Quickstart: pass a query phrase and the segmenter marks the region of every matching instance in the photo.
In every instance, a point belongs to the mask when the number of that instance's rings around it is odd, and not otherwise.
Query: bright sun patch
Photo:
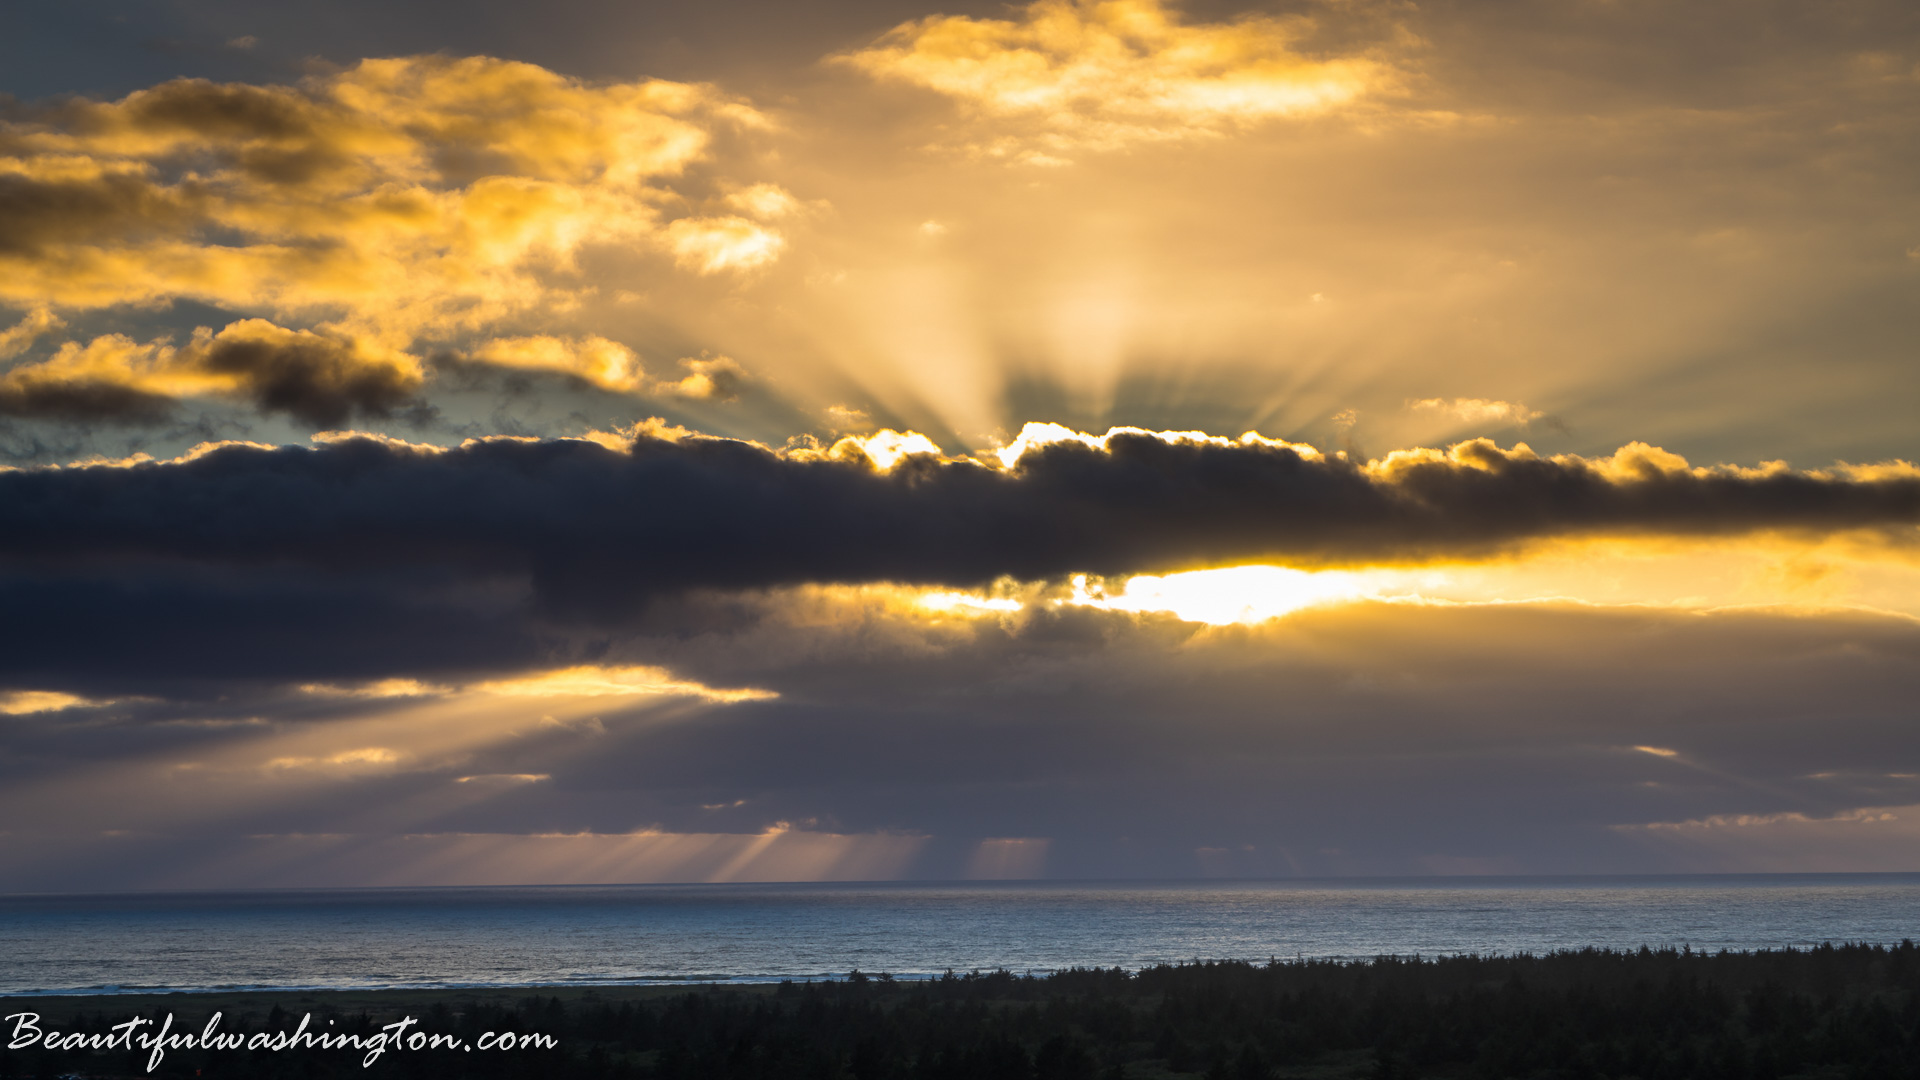
[[[1030,605],[1063,605],[1133,613],[1168,613],[1186,621],[1214,625],[1252,624],[1312,609],[1364,602],[1461,606],[1535,604],[1704,611],[1744,609],[1787,615],[1831,614],[1846,611],[1920,619],[1920,566],[1842,541],[1799,548],[1763,537],[1749,541],[1706,545],[1606,540],[1552,544],[1511,560],[1434,566],[1312,570],[1273,565],[1256,565],[1104,579],[1096,575],[1074,574],[1064,594],[1035,588],[1020,599],[1003,587],[989,592],[942,590],[918,594],[919,607],[945,615],[981,617],[1015,613]]]
[[[1081,574],[1074,577],[1071,604],[1111,610],[1137,612],[1169,612],[1187,621],[1221,625],[1258,622],[1312,607],[1380,597],[1396,587],[1405,590],[1405,574],[1379,571],[1309,571],[1277,566],[1248,566],[1155,576],[1141,575],[1127,579],[1120,588],[1111,590]],[[1436,571],[1420,575],[1436,584],[1442,579]]]
[[[772,692],[755,689],[716,689],[695,682],[676,679],[663,669],[643,666],[609,667],[587,665],[549,671],[521,678],[480,683],[469,689],[489,696],[547,698],[642,697],[660,695],[692,696],[723,702],[769,699],[778,696]]]

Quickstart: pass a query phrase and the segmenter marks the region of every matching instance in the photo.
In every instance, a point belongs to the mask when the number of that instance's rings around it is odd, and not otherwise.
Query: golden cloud
[[[358,685],[304,684],[298,688],[303,694],[323,698],[360,699],[409,698],[445,698],[462,694],[510,698],[631,698],[661,696],[695,697],[706,701],[727,703],[773,699],[777,693],[754,688],[717,688],[677,677],[660,667],[583,665],[528,673],[512,678],[479,682],[463,686],[434,685],[411,679],[386,679]],[[559,721],[547,716],[546,723],[563,726],[574,721]]]
[[[1535,421],[1546,417],[1545,413],[1517,402],[1475,398],[1431,398],[1409,401],[1407,407],[1412,412],[1440,414],[1472,425],[1493,424],[1505,426],[1528,427]]]
[[[16,716],[45,712],[55,712],[76,707],[91,707],[112,703],[92,700],[64,692],[27,690],[23,691],[0,692],[0,715]]]
[[[688,373],[676,380],[649,380],[638,355],[623,344],[595,335],[577,337],[535,336],[490,339],[462,355],[461,360],[514,370],[554,372],[569,375],[610,391],[706,401],[732,401],[751,379],[741,364],[727,357],[684,358],[678,362]]]
[[[776,233],[756,223],[736,216],[717,218],[684,218],[667,226],[666,235],[680,265],[703,274],[758,268],[775,261],[784,245],[784,240]]]
[[[493,339],[468,354],[468,359],[496,366],[531,371],[552,371],[570,374],[609,390],[626,391],[637,389],[642,383],[643,369],[634,351],[617,342],[593,335],[575,338],[541,335]]]
[[[262,768],[270,771],[327,769],[354,772],[389,769],[403,763],[404,755],[386,747],[362,747],[343,751],[324,756],[280,756],[268,760]]]
[[[691,696],[710,701],[727,703],[773,699],[778,696],[775,692],[751,688],[712,688],[696,682],[675,678],[663,669],[644,666],[606,667],[589,665],[553,670],[519,678],[479,683],[469,689],[482,694],[500,697],[608,697]]]
[[[1315,59],[1298,48],[1313,27],[1309,19],[1247,15],[1228,23],[1188,24],[1157,0],[1037,0],[1013,20],[934,16],[899,26],[870,47],[838,58],[874,77],[924,87],[962,103],[981,117],[1023,124],[1028,140],[1008,135],[974,149],[1041,165],[1060,162],[1029,143],[1056,150],[1115,148],[1129,143],[1217,135],[1266,120],[1323,113],[1393,85],[1396,76],[1387,62],[1366,55]]]
[[[723,355],[709,358],[687,358],[680,361],[689,374],[663,387],[662,391],[684,398],[707,401],[727,401],[736,399],[749,378],[745,370],[735,361]]]
[[[17,367],[0,376],[0,414],[84,420],[141,420],[158,418],[180,396],[222,396],[249,401],[263,410],[283,411],[317,427],[338,427],[354,414],[382,416],[407,403],[424,379],[418,362],[409,355],[381,347],[377,341],[289,330],[258,318],[235,322],[217,334],[202,327],[184,347],[174,347],[163,340],[140,344],[122,335],[101,336],[87,343],[67,342],[49,360]]]
[[[1502,449],[1491,439],[1483,437],[1456,443],[1444,450],[1423,448],[1393,451],[1365,465],[1365,471],[1374,478],[1392,483],[1404,482],[1414,471],[1431,467],[1497,472],[1510,467],[1541,463],[1565,469],[1588,471],[1611,484],[1625,484],[1670,478],[1754,480],[1790,473],[1784,462],[1770,462],[1754,468],[1726,465],[1693,467],[1683,456],[1639,441],[1630,442],[1604,458],[1568,454],[1541,457],[1525,442],[1516,443],[1512,449]],[[1809,470],[1804,475],[1819,480],[1910,480],[1920,474],[1911,463],[1896,461],[1861,467],[1840,467],[1830,470]]]
[[[30,311],[27,316],[14,326],[0,332],[0,359],[9,359],[26,350],[38,337],[64,327],[65,323],[48,309],[43,307]]]
[[[111,338],[66,345],[53,360],[9,375],[4,400],[15,414],[93,415],[142,408],[183,394],[237,392],[320,424],[345,418],[338,402],[304,412],[312,387],[376,414],[409,395],[424,375],[407,351],[419,340],[454,341],[527,314],[577,308],[595,289],[578,275],[577,258],[592,246],[651,250],[700,275],[753,270],[777,259],[786,241],[766,222],[799,205],[780,187],[722,182],[710,199],[675,184],[723,131],[767,127],[764,116],[708,87],[659,81],[593,85],[528,64],[482,57],[421,56],[373,60],[290,87],[175,80],[112,102],[80,100],[34,110],[0,124],[0,303],[30,312],[0,336],[0,356],[15,355],[62,324],[57,312],[185,299],[266,316],[304,331],[244,320],[184,350]],[[639,367],[630,350],[603,339],[498,338],[472,355],[510,367],[567,370],[612,390],[630,389]],[[294,407],[278,405],[268,361],[292,363]]]

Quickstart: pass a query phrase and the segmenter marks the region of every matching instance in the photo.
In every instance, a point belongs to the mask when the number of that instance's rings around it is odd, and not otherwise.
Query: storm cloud
[[[1920,637],[1913,620],[1859,612],[1787,619],[1755,611],[1693,612],[1539,604],[1463,607],[1358,604],[1233,628],[1070,608],[942,622],[846,593],[804,591],[751,600],[752,626],[698,630],[688,618],[621,643],[621,663],[656,663],[709,686],[762,688],[770,695],[727,705],[664,695],[514,701],[421,686],[356,693],[263,680],[186,700],[139,700],[102,688],[104,702],[12,717],[0,730],[1,808],[59,838],[45,853],[22,839],[0,859],[0,879],[17,888],[74,888],[76,883],[316,884],[330,879],[311,842],[375,846],[402,830],[425,845],[588,848],[558,860],[564,873],[595,873],[590,852],[645,836],[915,837],[919,856],[885,876],[964,876],[983,838],[1037,838],[1049,877],[1900,868],[1920,795],[1904,703],[1914,693]],[[504,853],[471,866],[393,856],[347,878],[427,883],[515,880],[531,871]],[[641,861],[594,880],[672,879],[688,871]],[[1780,847],[1797,828],[1817,835]],[[126,863],[102,855],[135,846]]]
[[[851,439],[831,450],[777,453],[747,442],[697,437],[672,440],[640,435],[611,445],[585,440],[480,439],[450,450],[355,436],[302,447],[217,446],[178,461],[0,473],[0,557],[13,565],[119,565],[143,561],[214,565],[291,565],[352,574],[438,566],[471,578],[527,578],[550,610],[610,616],[655,595],[698,589],[750,589],[813,582],[979,585],[1004,576],[1033,581],[1080,571],[1111,575],[1260,560],[1329,565],[1488,554],[1536,539],[1596,534],[1729,535],[1758,530],[1825,531],[1908,525],[1920,520],[1920,472],[1901,464],[1824,472],[1696,467],[1652,447],[1628,446],[1609,458],[1543,457],[1478,439],[1441,451],[1402,452],[1364,465],[1304,447],[1254,438],[1233,441],[1120,430],[1105,435],[1019,444],[1011,465],[908,453],[883,470]]]

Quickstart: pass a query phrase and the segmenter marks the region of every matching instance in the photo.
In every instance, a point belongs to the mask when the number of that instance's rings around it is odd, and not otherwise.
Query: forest
[[[0,1077],[498,1078],[690,1080],[1278,1080],[1285,1078],[1640,1078],[1646,1080],[1763,1080],[1920,1077],[1920,949],[1908,940],[1896,946],[1846,945],[1748,952],[1578,950],[1539,955],[1183,963],[1139,970],[1077,969],[1044,974],[950,973],[927,981],[856,972],[832,980],[762,985],[191,994],[7,999]],[[168,1013],[174,1040],[154,1064],[150,1048],[115,1033],[151,1033]],[[303,1045],[274,1047],[275,1034],[307,1032]],[[214,1012],[222,1013],[210,1046],[198,1045]]]

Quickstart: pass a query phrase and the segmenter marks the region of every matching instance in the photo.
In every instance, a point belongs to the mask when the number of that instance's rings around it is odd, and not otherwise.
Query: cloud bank
[[[53,355],[0,374],[0,415],[89,422],[152,422],[182,397],[227,396],[320,428],[392,413],[431,376],[422,348],[457,342],[474,362],[560,371],[611,391],[632,391],[638,362],[608,363],[623,346],[594,337],[537,339],[500,332],[504,324],[576,309],[599,290],[581,271],[581,256],[611,247],[647,252],[693,276],[751,271],[778,259],[785,242],[769,222],[789,212],[794,200],[775,184],[745,186],[688,171],[710,159],[716,139],[768,127],[766,117],[709,86],[655,80],[593,85],[525,63],[481,57],[418,56],[371,60],[288,87],[179,79],[108,102],[82,98],[13,109],[0,123],[0,303],[29,313],[0,336],[0,360],[61,329],[70,314],[183,301],[259,316],[204,330],[188,345],[111,335],[64,342]]]
[[[996,460],[939,458],[927,442],[883,432],[871,457],[860,440],[782,453],[734,440],[640,434],[599,440],[490,439],[446,450],[369,437],[335,437],[313,448],[222,445],[174,461],[0,472],[0,560],[11,566],[195,565],[385,573],[424,567],[469,578],[526,578],[547,603],[610,615],[652,596],[694,589],[754,589],[812,581],[976,585],[1004,576],[1033,581],[1078,571],[1117,574],[1260,560],[1310,564],[1349,564],[1485,554],[1537,539],[1597,534],[1729,535],[1758,530],[1834,530],[1909,526],[1920,520],[1920,471],[1905,463],[1818,471],[1692,467],[1676,455],[1635,443],[1606,458],[1549,457],[1479,439],[1438,450],[1401,451],[1364,464],[1251,434],[1241,440],[1119,429],[1097,438],[1036,425]]]
[[[0,806],[16,824],[0,872],[15,887],[289,883],[331,863],[302,836],[387,851],[339,868],[337,881],[430,883],[728,877],[709,864],[615,860],[616,876],[592,876],[614,850],[696,833],[737,854],[754,837],[778,848],[860,836],[901,858],[872,876],[1147,876],[1414,873],[1481,863],[1540,873],[1723,869],[1904,869],[1920,794],[1909,720],[1920,646],[1915,620],[1856,612],[1785,618],[1762,610],[1697,612],[1536,604],[1439,606],[1360,603],[1234,628],[1072,607],[934,620],[888,591],[817,588],[716,603],[751,610],[749,621],[706,623],[688,608],[668,624],[624,637],[608,667],[533,670],[464,686],[222,683],[200,699],[32,700],[0,730]],[[456,872],[410,856],[458,838],[482,849]],[[1781,829],[1808,835],[1783,863],[1766,838]]]

